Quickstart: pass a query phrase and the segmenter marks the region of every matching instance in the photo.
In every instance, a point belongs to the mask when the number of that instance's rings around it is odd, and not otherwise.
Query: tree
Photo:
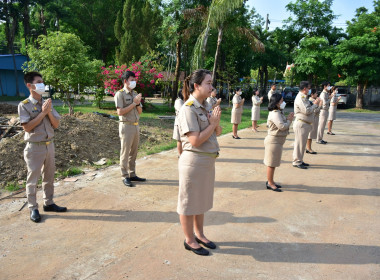
[[[38,41],[39,49],[32,46],[28,47],[30,59],[25,68],[26,71],[38,71],[43,75],[45,83],[53,86],[58,91],[59,97],[69,108],[69,114],[73,115],[74,101],[72,97],[72,93],[85,86],[93,86],[99,83],[98,75],[102,62],[98,60],[90,60],[87,55],[88,48],[83,45],[83,43],[78,36],[68,33],[54,32],[47,35],[43,35],[39,36]]]
[[[320,37],[308,37],[310,38],[305,38],[301,41],[299,49],[297,49],[295,57],[295,69],[297,74],[302,74],[307,76],[310,83],[318,84],[318,77],[326,73],[326,65],[331,65],[331,51],[327,39]]]
[[[148,0],[142,0],[138,1],[132,0],[126,0],[124,4],[122,12],[120,10],[117,14],[114,30],[116,37],[120,43],[120,44],[116,51],[116,56],[119,63],[127,63],[132,62],[133,58],[138,59],[150,50],[155,48],[157,35],[156,34],[156,29],[160,24],[161,21],[160,12],[157,6],[154,8]]]
[[[380,28],[380,1],[374,1],[375,12],[369,13],[364,9],[358,9],[356,16],[351,22],[348,22],[347,30],[349,37],[336,47],[336,54],[333,63],[340,71],[342,78],[346,78],[357,85],[357,91],[356,108],[363,108],[363,99],[366,89],[369,85],[380,85]]]

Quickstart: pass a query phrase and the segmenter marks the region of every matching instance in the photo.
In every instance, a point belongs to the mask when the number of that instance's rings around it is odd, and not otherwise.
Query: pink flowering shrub
[[[124,71],[131,71],[135,73],[137,82],[136,88],[136,92],[143,93],[144,98],[150,92],[155,89],[155,86],[158,80],[162,79],[163,75],[157,71],[150,60],[145,60],[141,61],[135,62],[130,66],[123,65],[117,66],[111,65],[107,67],[102,67],[101,77],[104,84],[104,88],[113,95],[119,90],[124,87],[121,78]]]

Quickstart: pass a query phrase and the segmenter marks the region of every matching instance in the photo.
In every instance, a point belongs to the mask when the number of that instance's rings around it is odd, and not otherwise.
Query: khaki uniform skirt
[[[173,133],[173,137],[172,138],[178,141],[181,141],[181,139],[178,125],[174,125]]]
[[[178,162],[179,176],[179,190],[177,210],[178,214],[183,215],[199,215],[205,213],[213,207],[213,200],[215,177],[215,158],[189,151],[183,151]]]
[[[280,166],[283,148],[283,146],[286,140],[286,136],[277,136],[267,135],[265,138],[264,142],[265,150],[264,163],[266,166],[273,167],[278,167]]]
[[[329,109],[328,121],[335,120],[336,118],[336,116],[337,106],[330,106]]]
[[[308,139],[316,139],[317,137],[319,121],[319,115],[315,116],[314,117],[313,123],[312,125],[312,129],[309,134],[308,137]]]
[[[252,106],[251,120],[254,121],[258,121],[260,118],[260,106],[254,106],[256,105]]]
[[[243,111],[242,112],[242,107],[240,107],[236,109],[234,108],[232,109],[231,114],[231,123],[234,124],[240,124],[241,122],[242,115]]]

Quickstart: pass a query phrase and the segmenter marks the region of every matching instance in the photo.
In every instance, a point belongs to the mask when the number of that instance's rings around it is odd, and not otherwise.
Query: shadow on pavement
[[[366,189],[351,188],[339,187],[321,187],[301,185],[284,185],[284,191],[293,192],[306,192],[314,194],[325,194],[342,195],[365,196],[380,196],[380,189],[376,188]]]
[[[179,215],[175,212],[149,211],[114,210],[98,209],[68,209],[68,212],[60,214],[43,214],[42,216],[43,220],[52,219],[79,220],[90,220],[102,222],[130,222],[153,223],[179,223]],[[210,211],[205,216],[205,225],[222,225],[230,223],[269,223],[276,222],[276,219],[268,217],[257,216],[249,217],[240,217],[228,212]]]
[[[380,247],[376,246],[355,245],[323,243],[290,243],[268,242],[217,242],[220,248],[212,253],[251,256],[256,260],[262,262],[304,263],[340,264],[380,264]]]

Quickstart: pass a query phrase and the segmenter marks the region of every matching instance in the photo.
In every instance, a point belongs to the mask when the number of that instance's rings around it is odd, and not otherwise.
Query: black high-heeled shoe
[[[266,188],[276,192],[282,192],[282,191],[276,184],[276,188],[272,188],[268,183],[268,180],[266,183]]]
[[[195,240],[200,244],[201,244],[210,249],[216,249],[216,244],[211,241],[207,243],[205,242],[204,242],[195,236]]]
[[[311,154],[316,154],[318,153],[314,151],[310,151],[306,149],[306,153]]]

